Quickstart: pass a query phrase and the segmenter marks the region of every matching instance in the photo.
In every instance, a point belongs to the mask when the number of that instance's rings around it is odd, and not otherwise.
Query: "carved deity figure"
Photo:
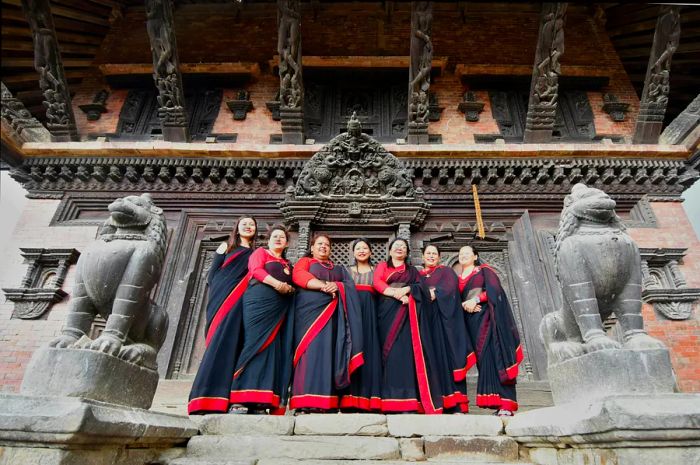
[[[166,248],[166,226],[162,210],[153,203],[148,193],[140,196],[129,196],[116,200],[108,206],[110,216],[103,226],[98,239],[81,254],[77,266],[74,290],[66,323],[60,336],[51,342],[50,346],[60,348],[78,347],[103,352],[151,369],[156,369],[156,355],[164,340],[168,324],[167,313],[149,300],[150,293],[160,276]],[[88,338],[92,322],[98,313],[107,321],[103,333],[93,341]]]
[[[644,103],[652,103],[665,106],[668,101],[668,95],[670,91],[670,73],[671,59],[679,44],[680,30],[680,24],[679,11],[677,7],[662,7],[661,14],[657,26],[657,33],[661,39],[654,41],[652,52],[652,60],[654,60],[650,67],[648,81],[648,87],[646,93],[643,97]]]
[[[616,315],[624,343],[624,349],[652,349],[664,347],[662,343],[648,336],[644,328],[641,312],[641,260],[637,246],[625,231],[620,219],[615,212],[616,203],[603,191],[577,183],[565,200],[556,242],[555,262],[564,302],[562,310],[547,314],[541,322],[540,333],[546,347],[550,364],[598,350],[622,348],[620,344],[606,335],[603,323],[612,313]]]
[[[430,74],[432,67],[433,47],[431,38],[432,20],[432,2],[413,2],[412,17],[411,62],[409,81],[409,123],[427,123],[429,114],[428,105],[428,92],[430,85]]]
[[[279,28],[277,49],[280,59],[279,65],[280,85],[280,98],[281,106],[294,109],[301,108],[303,104],[303,87],[301,61],[301,49],[299,0],[278,0]]]
[[[537,75],[535,79],[532,100],[535,104],[551,106],[555,106],[557,102],[558,90],[558,77],[561,73],[559,59],[564,52],[564,28],[566,4],[552,4],[543,6],[548,9],[544,14],[541,30],[541,42],[545,48],[542,54],[540,62],[536,64]]]

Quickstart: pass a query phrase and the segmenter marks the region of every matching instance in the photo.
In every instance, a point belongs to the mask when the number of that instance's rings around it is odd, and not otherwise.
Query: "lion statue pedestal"
[[[669,465],[700,463],[700,394],[675,394],[676,385],[668,350],[663,344],[646,333],[641,312],[641,265],[638,247],[626,232],[615,210],[616,203],[602,191],[577,183],[565,200],[557,239],[555,260],[563,298],[563,308],[545,315],[539,329],[548,355],[548,374],[555,406],[518,414],[507,423],[506,433],[528,448],[529,460],[536,465],[569,465],[583,463],[606,463],[620,465],[660,464]],[[603,322],[614,314],[617,319],[613,338],[606,332]]]
[[[167,313],[150,301],[151,291],[159,279],[165,252],[165,221],[161,209],[155,206],[149,194],[121,198],[109,205],[110,215],[95,242],[82,253],[76,267],[76,276],[65,326],[59,336],[34,354],[25,372],[20,395],[0,394],[0,463],[58,465],[85,463],[136,465],[159,463],[165,450],[186,440],[197,433],[197,427],[187,418],[149,411],[158,383],[156,356],[165,337],[168,325]],[[106,320],[105,330],[93,340],[89,336],[93,321],[98,314]]]

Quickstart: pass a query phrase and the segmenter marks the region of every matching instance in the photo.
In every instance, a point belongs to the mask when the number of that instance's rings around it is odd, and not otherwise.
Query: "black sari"
[[[466,376],[468,371],[476,362],[475,354],[464,322],[458,279],[453,270],[445,266],[440,265],[434,268],[427,268],[421,271],[423,282],[428,289],[434,289],[436,298],[432,303],[433,310],[429,314],[430,324],[439,357],[444,358],[443,363],[448,378],[442,381],[447,389],[443,397],[444,409],[457,407],[461,412],[468,412],[468,400],[466,388]]]
[[[523,358],[519,335],[507,297],[495,272],[485,264],[474,268],[471,274],[460,281],[462,300],[476,298],[480,301],[481,311],[476,313],[464,313],[467,326],[475,350],[479,375],[478,379],[476,404],[480,407],[516,411],[518,407],[515,387],[519,365]]]
[[[202,414],[214,412],[227,412],[229,407],[229,393],[242,342],[242,327],[241,298],[249,285],[248,262],[252,249],[238,246],[226,254],[215,254],[208,276],[209,293],[206,311],[206,322],[205,326],[206,348],[189,396],[188,414]]]
[[[339,408],[339,399],[341,391],[349,386],[352,373],[364,363],[362,348],[362,323],[359,299],[351,278],[344,267],[322,262],[305,256],[296,264],[294,281],[299,286],[295,302],[294,355],[294,372],[291,393],[290,408],[294,409],[305,408],[326,410]],[[312,277],[321,280],[335,282],[338,286],[338,292],[335,297],[317,290],[309,290],[302,287]]]
[[[243,298],[242,312],[245,337],[236,368],[229,398],[232,404],[241,404],[251,408],[262,409],[269,408],[271,414],[284,414],[287,404],[288,388],[291,375],[291,354],[293,330],[293,296],[279,293],[272,287],[254,278]],[[264,264],[265,272],[280,281],[291,284],[291,268],[286,260],[271,260]]]
[[[391,287],[401,287],[410,286],[409,303],[403,304],[393,297],[379,296],[377,309],[379,336],[382,347],[383,374],[382,383],[382,412],[415,412],[431,414],[443,413],[443,397],[446,391],[444,369],[436,349],[434,338],[429,329],[431,316],[430,297],[420,280],[420,274],[415,267],[407,265],[391,269],[385,262],[379,264],[375,273],[374,286],[378,291],[383,291],[386,283]]]
[[[377,294],[372,285],[373,271],[363,274],[352,273],[359,299],[362,317],[362,327],[364,364],[353,373],[350,387],[343,392],[340,403],[340,407],[347,410],[377,411],[381,409],[381,348],[378,335],[377,327],[376,304]]]

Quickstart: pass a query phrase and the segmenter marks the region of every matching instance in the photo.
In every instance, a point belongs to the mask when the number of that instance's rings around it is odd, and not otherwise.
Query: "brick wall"
[[[651,304],[643,304],[643,315],[648,333],[662,341],[670,348],[672,362],[682,391],[693,392],[700,392],[700,315],[698,310],[700,306],[696,304],[690,319],[682,321],[668,320],[656,313]],[[680,266],[689,287],[700,288],[700,242],[687,217],[681,203],[676,202],[652,203],[653,210],[658,220],[658,228],[641,228],[628,231],[640,247],[688,248],[687,254]]]
[[[433,34],[434,56],[449,58],[445,73],[434,79],[431,90],[437,93],[439,104],[445,108],[442,120],[431,124],[429,132],[443,135],[444,143],[472,143],[476,134],[495,134],[499,131],[492,118],[487,94],[481,91],[477,96],[487,104],[478,123],[467,123],[456,108],[466,88],[454,71],[457,65],[487,65],[495,74],[512,65],[533,67],[539,20],[538,7],[530,5],[514,5],[507,10],[487,6],[468,8],[463,22],[457,4],[437,3],[434,7]],[[276,53],[276,5],[249,4],[237,16],[233,5],[181,5],[176,9],[175,18],[179,58],[182,63],[215,62],[256,62],[263,67],[262,75],[253,78],[247,86],[256,107],[244,122],[234,122],[223,103],[214,132],[237,132],[239,142],[268,143],[270,134],[280,132],[279,122],[273,122],[263,103],[274,97],[279,81],[267,65]],[[410,24],[410,4],[397,3],[388,17],[381,2],[357,3],[321,4],[315,10],[305,4],[302,13],[302,50],[306,56],[407,56],[409,48]],[[565,52],[561,60],[562,67],[585,67],[583,73],[599,74],[603,69],[610,78],[608,87],[589,94],[597,134],[631,137],[638,108],[638,98],[603,27],[597,24],[583,6],[570,7],[565,32]],[[143,8],[130,8],[121,20],[116,22],[101,47],[94,63],[152,63]],[[113,89],[108,102],[109,110],[98,122],[88,122],[76,105],[91,101],[96,91],[104,86],[97,77],[85,80],[74,101],[79,133],[114,131],[126,91]],[[626,122],[614,123],[602,109],[602,94],[609,91],[631,105]],[[230,98],[234,89],[225,89],[225,99]]]

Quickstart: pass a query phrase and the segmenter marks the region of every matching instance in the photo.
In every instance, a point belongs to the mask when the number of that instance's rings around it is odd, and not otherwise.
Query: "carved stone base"
[[[93,464],[140,465],[147,463],[165,463],[183,453],[184,448],[172,449],[176,445],[181,444],[198,432],[196,425],[186,417],[108,404],[70,397],[47,397],[0,394],[0,464],[39,464],[46,465]]]
[[[583,402],[613,395],[638,394],[654,394],[673,393],[676,387],[668,349],[641,350],[611,349],[596,351],[555,364],[548,365],[548,374],[554,401],[556,405],[571,402]]]
[[[189,130],[187,127],[173,126],[162,126],[163,138],[165,141],[176,142],[190,142],[190,137]]]
[[[527,448],[529,462],[538,465],[572,465],[586,463],[626,465],[654,464],[683,465],[700,462],[700,432],[697,422],[700,417],[700,394],[667,394],[652,396],[617,396],[589,403],[580,400],[567,404],[520,413],[508,421],[505,432]],[[605,377],[590,376],[600,383],[605,383]]]
[[[282,129],[282,143],[287,144],[304,144],[305,140],[303,130],[303,111],[299,109],[280,108],[280,117]]]
[[[546,143],[552,141],[552,129],[525,129],[523,140],[524,143]]]
[[[414,122],[408,124],[408,131],[406,143],[410,144],[429,144],[428,123],[412,123]]]
[[[663,122],[651,122],[637,121],[633,138],[633,144],[654,144],[658,143],[658,140],[661,133]]]
[[[93,400],[146,409],[150,408],[158,382],[158,373],[103,353],[85,349],[66,349],[42,348],[35,352],[26,370],[20,391],[23,395],[81,397]]]

